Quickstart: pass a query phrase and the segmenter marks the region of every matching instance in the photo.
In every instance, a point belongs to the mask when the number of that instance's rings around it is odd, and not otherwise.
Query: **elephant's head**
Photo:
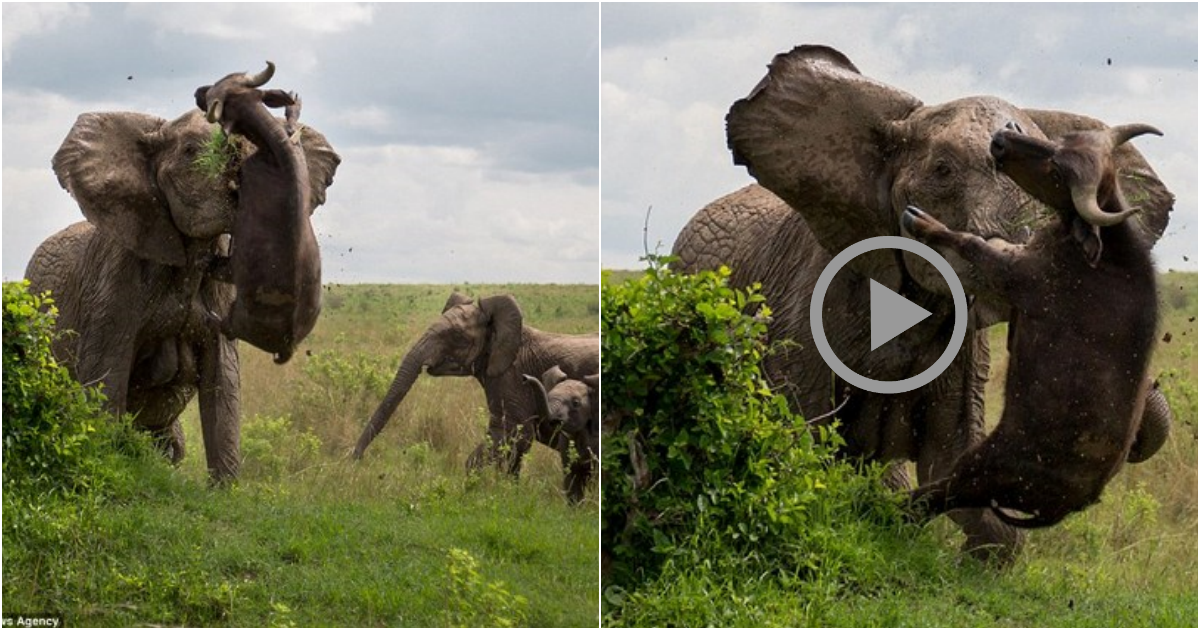
[[[197,167],[196,160],[212,137],[214,126],[206,121],[203,112],[192,111],[170,122],[151,115],[129,112],[84,113],[77,120],[53,158],[52,165],[60,184],[75,198],[86,218],[104,235],[144,259],[172,266],[184,266],[188,261],[188,243],[213,238],[230,231],[237,207],[236,170],[232,167],[214,178]],[[300,138],[308,163],[311,208],[321,204],[339,159],[322,134],[308,129]]]
[[[233,173],[228,172],[214,178],[200,172],[194,164],[212,133],[212,126],[196,111],[170,121],[137,112],[86,113],[79,117],[51,162],[60,184],[76,199],[84,215],[104,235],[145,259],[173,266],[186,265],[188,240],[214,238],[230,229],[237,204]]]
[[[413,345],[403,359],[384,399],[374,413],[358,442],[354,454],[358,458],[386,424],[423,369],[433,376],[475,376],[485,383],[500,377],[509,371],[514,362],[522,340],[523,316],[514,298],[508,294],[479,299],[478,303],[456,291],[450,296],[439,319],[432,324]]]
[[[823,246],[834,255],[857,241],[876,236],[901,234],[900,218],[908,204],[918,206],[952,229],[1019,243],[1028,240],[1032,227],[1050,214],[1044,206],[996,171],[989,149],[993,134],[1011,123],[1035,138],[1057,137],[1076,129],[1104,127],[1103,123],[1072,114],[1022,109],[995,97],[973,97],[930,106],[909,94],[866,77],[840,52],[824,46],[801,46],[774,58],[767,75],[749,95],[733,104],[727,117],[727,137],[736,164],[745,165],[752,176],[801,214]],[[1126,191],[1146,200],[1144,222],[1156,236],[1162,233],[1171,204],[1169,193],[1137,152],[1130,147],[1116,155]],[[859,272],[895,289],[905,271],[929,291],[946,293],[946,286],[932,266],[906,252],[902,270],[891,252],[880,250],[857,257],[851,264]],[[973,267],[953,254],[949,259],[969,291],[974,290]]]
[[[553,366],[544,373],[540,379],[531,375],[523,375],[524,380],[535,390],[539,413],[543,421],[549,421],[568,435],[579,437],[598,430],[593,419],[598,418],[599,374],[590,375],[578,380],[568,378],[567,374],[557,366]]]

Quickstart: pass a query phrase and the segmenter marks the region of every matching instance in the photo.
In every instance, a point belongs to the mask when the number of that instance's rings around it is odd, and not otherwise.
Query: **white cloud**
[[[329,202],[314,215],[314,225],[323,249],[327,279],[343,282],[427,282],[440,281],[501,282],[517,278],[529,282],[596,282],[598,193],[595,187],[579,185],[566,175],[537,175],[497,170],[474,149],[389,144],[381,147],[353,148],[342,152],[343,162],[328,193]]]
[[[374,6],[355,3],[323,3],[315,4],[293,3],[172,3],[168,4],[148,3],[134,3],[127,8],[128,17],[148,22],[163,34],[178,33],[197,34],[221,40],[252,40],[275,39],[290,31],[302,33],[328,34],[341,33],[371,22],[374,14]]]
[[[65,21],[87,18],[89,11],[88,6],[76,3],[3,3],[3,59],[8,62],[12,50],[20,40],[27,36],[52,31]]]

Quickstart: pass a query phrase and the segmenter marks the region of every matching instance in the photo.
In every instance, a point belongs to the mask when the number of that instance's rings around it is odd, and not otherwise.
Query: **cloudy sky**
[[[643,226],[649,206],[649,246],[667,254],[678,232],[695,211],[712,200],[752,181],[743,168],[733,165],[724,139],[724,115],[732,102],[747,95],[764,74],[771,57],[802,43],[828,44],[844,52],[864,74],[902,89],[932,105],[969,95],[994,95],[1025,107],[1074,111],[1112,123],[1147,122],[1165,131],[1165,137],[1139,138],[1137,146],[1178,198],[1168,231],[1155,250],[1160,267],[1196,270],[1197,237],[1197,4],[1027,4],[1015,5],[665,4],[606,4],[602,5],[601,137],[602,165],[602,263],[605,268],[634,268],[643,252]]]
[[[324,254],[324,279],[334,282],[598,282],[599,243],[599,5],[467,4],[261,4],[3,4],[3,278],[19,278],[41,239],[83,217],[53,176],[49,161],[78,115],[88,111],[129,110],[174,118],[194,107],[193,90],[233,71],[260,70],[268,58],[279,68],[269,87],[294,90],[303,97],[302,121],[323,132],[343,158],[327,200],[312,219]]]

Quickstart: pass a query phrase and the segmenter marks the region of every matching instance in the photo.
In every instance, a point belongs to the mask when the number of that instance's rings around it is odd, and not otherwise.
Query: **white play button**
[[[870,280],[871,351],[873,351],[888,341],[905,331],[932,314],[874,280]]]
[[[967,329],[967,300],[963,288],[950,264],[930,247],[915,240],[896,236],[878,236],[854,243],[833,257],[818,278],[813,290],[810,308],[810,323],[814,343],[821,356],[835,373],[849,383],[864,390],[881,394],[897,394],[914,390],[931,382],[952,363],[963,343]],[[825,336],[823,324],[823,302],[835,274],[855,257],[878,249],[899,249],[913,253],[923,258],[935,267],[946,281],[952,295],[954,307],[954,324],[948,346],[934,363],[923,372],[898,381],[881,381],[864,376],[854,371],[837,357]],[[871,351],[875,349],[932,314],[872,280],[870,284],[871,316]]]

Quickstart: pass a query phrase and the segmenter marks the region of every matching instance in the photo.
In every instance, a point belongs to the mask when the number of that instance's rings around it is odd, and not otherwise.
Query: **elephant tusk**
[[[208,122],[213,123],[219,122],[222,114],[223,105],[221,100],[215,100],[210,102],[206,113],[206,118]]]

